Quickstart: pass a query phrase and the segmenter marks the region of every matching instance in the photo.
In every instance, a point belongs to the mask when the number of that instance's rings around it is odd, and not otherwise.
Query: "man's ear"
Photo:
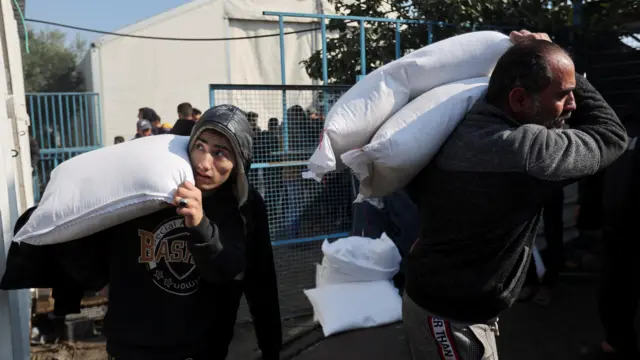
[[[526,90],[522,88],[514,88],[509,94],[508,101],[510,109],[513,113],[517,114],[529,111],[530,106],[529,101],[530,101],[530,97]]]

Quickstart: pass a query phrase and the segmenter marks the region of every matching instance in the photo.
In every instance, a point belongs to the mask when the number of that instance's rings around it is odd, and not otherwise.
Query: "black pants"
[[[605,330],[605,339],[618,353],[630,357],[637,356],[637,341],[638,335],[635,329],[634,324],[640,298],[640,244],[637,238],[637,232],[629,231],[622,231],[616,232],[608,231],[603,234],[604,246],[604,260],[599,298],[599,312],[601,321]]]

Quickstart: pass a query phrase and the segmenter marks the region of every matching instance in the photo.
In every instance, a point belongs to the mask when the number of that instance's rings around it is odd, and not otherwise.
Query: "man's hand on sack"
[[[528,41],[535,40],[544,40],[552,42],[548,34],[544,33],[533,33],[529,31],[525,30],[515,31],[511,32],[509,36],[512,43],[516,44]]]
[[[173,202],[172,202],[177,208],[177,213],[185,218],[185,225],[189,228],[197,227],[203,219],[204,215],[202,207],[202,193],[195,185],[187,181],[179,186],[174,195]]]

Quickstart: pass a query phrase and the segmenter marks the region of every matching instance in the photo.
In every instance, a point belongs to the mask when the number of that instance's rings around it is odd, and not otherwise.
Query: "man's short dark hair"
[[[192,108],[192,112],[194,116],[196,115],[200,115],[203,113],[198,109],[196,108]]]
[[[193,116],[193,109],[190,103],[184,103],[178,104],[177,110],[178,114],[185,118],[188,118]]]
[[[491,104],[497,106],[504,105],[508,98],[509,94],[513,89],[518,87],[522,88],[532,95],[537,95],[544,91],[551,83],[553,79],[553,75],[549,61],[552,56],[560,54],[570,56],[559,46],[546,40],[532,40],[526,42],[520,43],[513,46],[500,58],[491,76],[487,93],[487,101]]]
[[[114,144],[122,143],[126,141],[125,140],[124,137],[120,136],[115,136],[114,140]]]
[[[246,116],[249,121],[257,121],[257,120],[259,116],[257,113],[250,111],[248,111]]]
[[[139,109],[139,113],[141,116],[141,118],[149,121],[153,123],[161,120],[159,116],[153,109],[146,107]]]

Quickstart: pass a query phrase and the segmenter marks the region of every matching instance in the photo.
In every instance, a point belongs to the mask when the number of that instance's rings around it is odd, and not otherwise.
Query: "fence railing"
[[[27,110],[31,120],[30,135],[37,143],[40,149],[38,154],[32,154],[32,164],[34,168],[34,196],[37,203],[47,183],[52,170],[62,162],[75,156],[102,146],[102,126],[99,93],[32,93],[26,94]]]
[[[210,91],[211,105],[233,104],[248,112],[255,133],[254,144],[254,161],[249,174],[250,180],[262,194],[266,203],[276,266],[282,312],[285,318],[308,312],[311,307],[301,290],[315,287],[315,264],[320,262],[322,258],[320,247],[323,239],[348,236],[351,229],[352,202],[355,196],[351,173],[347,171],[329,174],[321,183],[302,178],[301,174],[306,168],[307,161],[318,145],[324,124],[325,105],[331,106],[350,87],[346,86],[211,85]],[[244,307],[239,318],[246,318]]]

